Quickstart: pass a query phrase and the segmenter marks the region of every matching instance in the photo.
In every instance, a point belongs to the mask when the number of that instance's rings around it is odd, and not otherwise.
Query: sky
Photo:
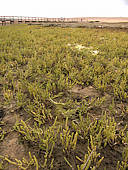
[[[128,17],[128,0],[1,0],[0,3],[0,16],[22,16],[41,17],[53,17],[51,18],[58,17],[107,17]]]

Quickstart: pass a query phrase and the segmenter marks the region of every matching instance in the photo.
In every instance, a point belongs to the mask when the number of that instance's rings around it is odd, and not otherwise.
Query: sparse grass
[[[114,163],[112,168],[116,169],[125,170],[128,168],[128,103],[128,38],[128,33],[121,31],[103,29],[63,28],[48,28],[37,26],[14,25],[0,27],[0,95],[2,103],[0,108],[6,108],[9,110],[14,102],[16,106],[15,111],[17,115],[19,111],[23,114],[13,127],[13,130],[20,135],[19,141],[28,148],[25,154],[29,155],[28,161],[24,158],[20,160],[16,158],[12,160],[11,156],[1,155],[0,160],[0,168],[6,165],[6,162],[14,165],[20,169],[59,169],[85,170],[90,169],[99,169],[108,168],[106,158],[102,151],[109,146],[113,149],[112,153],[116,152],[116,148],[121,148],[121,157],[116,157],[116,163]],[[82,87],[82,89],[90,87],[97,91],[98,96],[93,96],[87,93],[83,94],[72,92],[72,88],[76,86]],[[2,143],[5,137],[5,129],[8,125],[0,125],[0,142]],[[56,149],[59,153],[59,159],[57,156]],[[57,158],[59,161],[61,157],[61,161],[57,163]],[[112,155],[110,159],[115,159]],[[59,167],[60,162],[63,164]],[[107,96],[110,96],[108,100]]]

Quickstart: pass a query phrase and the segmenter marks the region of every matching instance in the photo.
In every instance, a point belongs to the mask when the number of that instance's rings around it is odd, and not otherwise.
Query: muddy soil
[[[127,31],[128,27],[128,22],[118,22],[114,23],[102,22],[73,22],[69,23],[63,22],[57,23],[59,22],[55,23],[57,22],[45,22],[43,23],[30,23],[27,25],[40,25],[46,27],[60,27],[64,28],[68,27],[75,28],[98,28],[100,29],[104,28],[121,29],[126,29]]]

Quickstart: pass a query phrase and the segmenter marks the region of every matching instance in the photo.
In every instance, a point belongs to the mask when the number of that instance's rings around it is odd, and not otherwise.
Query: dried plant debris
[[[0,109],[0,119],[2,119],[3,118],[5,114],[3,109]]]

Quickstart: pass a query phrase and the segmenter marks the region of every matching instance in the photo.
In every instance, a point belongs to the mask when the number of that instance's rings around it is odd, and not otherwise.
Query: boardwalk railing
[[[25,23],[31,23],[38,22],[36,23],[47,22],[82,22],[82,18],[53,18],[37,17],[32,17],[16,16],[0,16],[0,24],[4,25],[8,24],[12,24]]]

